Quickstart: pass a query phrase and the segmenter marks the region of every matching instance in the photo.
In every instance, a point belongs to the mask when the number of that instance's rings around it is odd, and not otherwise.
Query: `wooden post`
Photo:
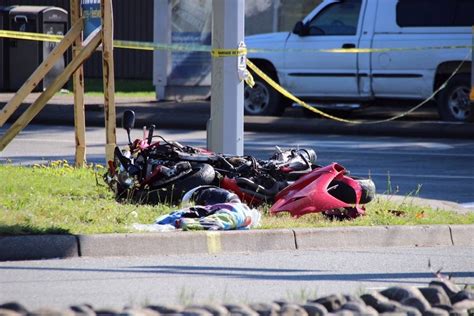
[[[65,69],[38,98],[20,117],[0,139],[0,151],[2,151],[31,121],[45,106],[48,101],[64,86],[72,75],[97,48],[101,41],[101,37],[99,33],[94,36],[94,37],[88,44],[88,45],[81,49],[77,55]]]
[[[58,59],[62,58],[67,49],[71,46],[73,42],[79,35],[83,28],[82,21],[76,21],[70,31],[66,34],[64,38],[53,50],[48,56],[27,80],[13,97],[0,112],[0,128],[18,108],[25,99],[33,90],[43,78],[51,69],[55,64]]]
[[[106,136],[106,162],[113,160],[114,154],[114,150],[116,146],[116,120],[115,97],[114,63],[113,48],[113,15],[112,0],[101,0],[101,7],[102,29],[102,35],[103,73],[104,97],[104,104]]]
[[[84,166],[86,159],[85,123],[84,91],[84,70],[82,64],[75,72],[73,75],[74,108],[75,139],[76,144],[75,157],[75,163],[76,167],[80,167]],[[77,23],[77,21],[82,21],[81,0],[71,0],[70,4],[71,18],[72,24]],[[76,39],[73,46],[72,54],[73,58],[77,57],[79,52],[78,50],[82,48],[83,37],[81,32]]]

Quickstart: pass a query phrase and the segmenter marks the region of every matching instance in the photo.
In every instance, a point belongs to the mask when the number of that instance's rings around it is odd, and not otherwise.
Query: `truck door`
[[[311,14],[303,22],[302,30],[299,34],[291,33],[287,41],[285,60],[285,68],[283,72],[288,89],[296,95],[303,97],[335,97],[359,97],[358,72],[358,53],[322,53],[313,51],[324,49],[357,48],[360,40],[362,20],[361,16],[362,6],[362,0],[354,0],[340,1],[334,0],[324,2]]]

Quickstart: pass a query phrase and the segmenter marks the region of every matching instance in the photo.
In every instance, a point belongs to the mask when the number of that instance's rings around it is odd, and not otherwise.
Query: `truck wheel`
[[[255,80],[255,84],[253,88],[245,84],[244,93],[244,111],[246,115],[276,116],[281,116],[284,111],[284,106],[282,103],[282,97],[279,93],[260,78],[254,76]]]
[[[461,74],[455,76],[450,80],[445,88],[441,91],[438,102],[438,111],[441,119],[447,121],[456,121],[463,122],[474,121],[474,104],[470,102],[469,96],[471,87],[470,82],[470,76],[466,74]]]

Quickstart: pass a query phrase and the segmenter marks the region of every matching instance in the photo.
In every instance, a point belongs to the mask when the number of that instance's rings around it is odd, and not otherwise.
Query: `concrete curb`
[[[51,259],[53,258],[90,257],[123,256],[142,256],[192,254],[210,254],[240,252],[261,252],[265,251],[335,249],[381,247],[425,247],[448,246],[465,246],[474,247],[473,225],[434,225],[430,226],[388,226],[366,227],[345,227],[331,228],[266,230],[209,232],[179,232],[157,233],[86,235],[73,236],[65,235],[17,236],[0,238],[0,261]]]
[[[261,251],[265,249],[272,250],[295,250],[294,235],[291,230],[281,230],[263,231],[255,230],[251,232],[246,231],[208,232],[177,232],[134,234],[79,235],[78,240],[80,247],[80,255],[86,257],[125,256],[175,255],[185,253],[192,254],[234,252]]]
[[[181,234],[178,232],[166,233],[113,234],[93,235],[79,235],[78,240],[81,252],[79,256],[90,257],[127,256],[133,256],[174,255],[182,253],[205,253],[208,251],[206,234],[202,232],[197,232],[190,234]]]
[[[37,236],[6,236],[0,237],[0,261],[27,260],[76,257],[79,256],[78,242],[76,236],[66,235],[41,235]]]
[[[452,241],[454,245],[459,246],[474,246],[474,226],[472,225],[457,225],[453,226],[450,226],[451,233],[452,237]]]
[[[383,226],[367,228],[365,227],[357,227],[323,228],[315,230],[311,229],[307,229],[295,230],[296,234],[296,242],[299,249],[357,248],[378,247],[422,247],[449,246],[453,245],[449,226],[441,225],[437,226]],[[467,232],[459,231],[463,236]]]

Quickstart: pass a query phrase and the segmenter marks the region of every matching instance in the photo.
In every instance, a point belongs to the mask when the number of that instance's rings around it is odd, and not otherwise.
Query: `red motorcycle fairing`
[[[330,165],[315,169],[278,193],[274,201],[276,201],[270,210],[270,214],[275,214],[281,212],[288,212],[294,217],[299,217],[309,213],[322,212],[328,212],[329,215],[335,215],[339,213],[330,214],[332,210],[345,209],[352,211],[347,214],[351,217],[356,217],[365,213],[365,210],[359,205],[362,194],[362,189],[359,183],[355,180],[345,175],[347,170],[342,166],[336,163]],[[355,206],[347,203],[330,194],[331,189],[335,189],[329,187],[334,180],[347,185],[355,191]]]
[[[256,196],[256,194],[247,193],[242,191],[242,190],[238,185],[235,179],[232,178],[232,179],[225,176],[221,179],[220,183],[220,187],[233,192],[244,202],[246,203],[250,206],[257,206],[261,205],[264,201]]]

